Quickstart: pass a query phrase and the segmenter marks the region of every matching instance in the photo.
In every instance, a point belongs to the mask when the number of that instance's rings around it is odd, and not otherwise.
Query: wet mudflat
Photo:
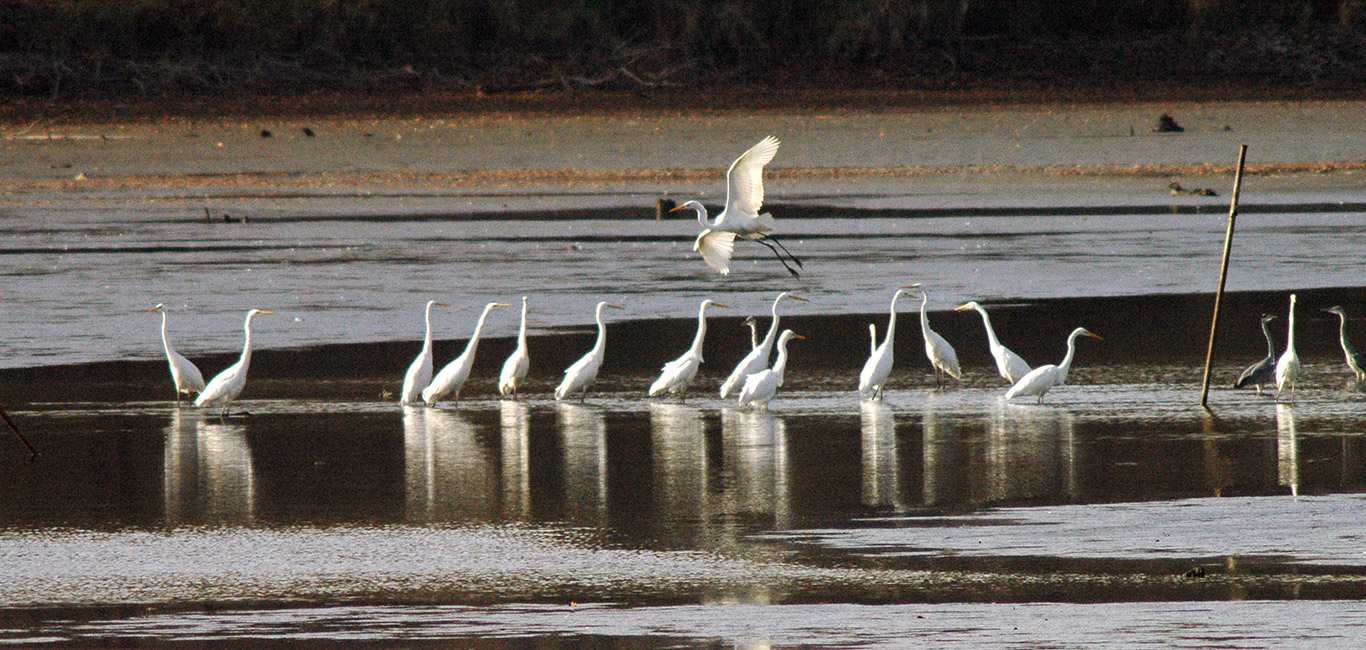
[[[1079,116],[1003,113],[998,123],[980,115],[911,141],[939,172],[855,180],[809,174],[772,185],[770,200],[789,200],[783,233],[809,265],[802,281],[791,279],[760,249],[742,251],[732,276],[716,277],[689,251],[696,224],[643,219],[659,194],[717,190],[702,180],[484,181],[437,189],[390,166],[417,150],[413,171],[447,174],[438,145],[401,125],[334,186],[297,153],[280,157],[242,128],[208,164],[188,155],[205,135],[139,148],[148,158],[114,156],[124,140],[99,140],[106,178],[84,187],[58,179],[69,167],[26,168],[15,151],[78,154],[84,140],[8,141],[1,296],[17,308],[0,311],[0,399],[43,452],[30,464],[13,441],[0,441],[0,643],[28,645],[352,645],[427,647],[800,645],[895,647],[924,640],[945,647],[1232,647],[1360,645],[1365,638],[1366,394],[1342,363],[1334,303],[1349,310],[1348,335],[1365,342],[1358,245],[1363,197],[1350,171],[1251,178],[1231,276],[1209,413],[1198,408],[1199,384],[1226,199],[1166,196],[1167,179],[1095,171],[1128,135],[1094,129],[1041,146],[1031,126]],[[435,313],[438,366],[458,354],[483,302],[532,296],[532,377],[524,400],[493,400],[493,382],[516,329],[514,309],[495,313],[462,401],[402,408],[392,400],[421,335],[421,303],[434,298],[454,304]],[[966,377],[938,391],[922,351],[916,301],[902,299],[893,379],[883,403],[860,403],[854,389],[873,321],[884,332],[893,287],[918,280],[929,288],[932,325],[958,349]],[[155,302],[171,305],[171,339],[210,375],[236,357],[246,307],[280,311],[257,321],[251,381],[232,416],[174,404],[160,348]],[[767,411],[741,410],[714,389],[749,345],[744,315],[766,317],[773,294],[787,289],[813,300],[783,307],[783,324],[809,337],[792,343],[787,383]],[[1004,403],[977,314],[946,311],[969,298],[984,302],[1003,341],[1035,365],[1061,360],[1065,334],[1082,325],[1106,338],[1081,342],[1069,382],[1038,403]],[[1280,351],[1289,291],[1300,295],[1296,345],[1306,365],[1293,405],[1228,387],[1241,369],[1266,353],[1256,319],[1269,311]],[[591,345],[591,305],[604,297],[629,306],[610,324],[606,363],[596,391],[582,404],[547,399],[560,371]],[[730,302],[713,320],[695,393],[684,403],[643,396],[660,365],[688,347],[699,299]],[[1214,128],[1185,141],[1136,136],[1120,163],[1197,165],[1224,158],[1227,132]],[[824,154],[792,147],[798,166],[896,165],[895,159],[850,162],[852,135],[952,116],[842,122],[822,133]],[[609,147],[624,130],[579,123],[586,146],[569,163],[545,151],[528,153],[536,168],[627,168],[635,150]],[[1351,144],[1361,121],[1306,120],[1260,109],[1261,136],[1314,142]],[[949,173],[969,141],[989,146],[983,160],[1024,167],[1092,165],[1081,178],[1050,172]],[[1328,145],[1284,147],[1270,162],[1352,161]],[[518,171],[490,148],[474,169]],[[204,164],[228,173],[232,182],[194,180]],[[208,223],[202,208],[254,219]],[[1101,111],[1082,116],[1108,129],[1122,121]],[[659,168],[709,165],[684,158]]]

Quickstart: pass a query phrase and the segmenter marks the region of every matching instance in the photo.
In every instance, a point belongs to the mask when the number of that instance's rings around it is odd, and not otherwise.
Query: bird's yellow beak
[[[677,212],[684,209],[684,208],[689,207],[685,204],[683,205],[679,205],[669,210],[670,213]]]
[[[970,308],[969,306],[965,304],[966,305],[962,305],[955,308],[954,311],[961,311],[966,310]]]
[[[914,284],[901,286],[898,288],[902,289],[919,290],[921,287],[921,283],[916,283]]]
[[[727,304],[717,302],[713,302],[712,305],[714,307],[728,308],[731,307]]]
[[[795,300],[805,302],[810,302],[809,300],[803,297],[789,294],[788,298]]]
[[[450,304],[438,302],[434,302],[434,306],[450,307]]]
[[[808,338],[802,335],[794,333],[792,337],[794,339],[805,339]]]
[[[1093,333],[1087,332],[1087,335],[1091,337],[1095,338],[1099,340],[1104,340],[1103,337]]]
[[[609,308],[619,309],[623,309],[624,311],[624,307],[614,304],[606,304],[605,306]]]
[[[276,314],[276,312],[268,310],[260,310],[259,312],[258,310],[258,315],[267,315]]]
[[[502,303],[496,303],[493,305],[495,308],[506,307],[510,307],[511,305],[512,304]]]

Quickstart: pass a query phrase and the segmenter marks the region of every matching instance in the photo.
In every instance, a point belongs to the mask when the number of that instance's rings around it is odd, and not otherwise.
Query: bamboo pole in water
[[[1213,356],[1216,340],[1219,313],[1226,282],[1231,250],[1231,245],[1236,223],[1237,209],[1247,148],[1245,144],[1240,147],[1231,200],[1218,289],[1216,293],[1202,384],[1201,403],[1202,408],[1209,410],[1207,403]]]

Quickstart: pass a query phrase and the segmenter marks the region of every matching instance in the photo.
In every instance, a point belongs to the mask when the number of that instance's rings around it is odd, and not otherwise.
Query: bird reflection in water
[[[710,520],[710,508],[707,489],[708,467],[706,434],[701,412],[694,408],[674,403],[652,402],[650,406],[650,413],[652,485],[654,498],[654,515],[652,520],[660,525],[659,534],[674,538],[697,530],[697,526],[705,526]]]
[[[784,419],[770,412],[724,408],[722,412],[722,445],[723,487],[720,508],[733,521],[758,521],[777,530],[783,530],[791,526],[791,508],[788,478],[787,439]]]
[[[906,509],[900,493],[899,468],[894,421],[890,407],[880,401],[861,401],[862,486],[861,496],[862,504],[869,507],[890,508],[898,512]]]
[[[586,525],[606,525],[607,495],[606,424],[602,413],[596,407],[557,401],[556,406],[563,443],[565,482],[565,517],[573,523]]]
[[[1033,404],[1014,404],[1000,400],[988,419],[986,457],[986,497],[989,501],[1052,500],[1062,497],[1075,501],[1077,494],[1076,457],[1072,414],[1065,409]]]
[[[1296,426],[1294,407],[1284,403],[1277,403],[1276,408],[1277,436],[1278,480],[1279,484],[1290,488],[1292,495],[1298,496],[1299,488],[1299,444]]]
[[[500,482],[493,445],[457,411],[405,406],[404,416],[405,438],[405,474],[407,517],[411,523],[486,521],[495,517]]]
[[[499,402],[502,461],[501,483],[502,487],[502,513],[505,520],[525,522],[531,515],[531,503],[529,453],[530,409],[526,404],[520,401],[503,400]]]
[[[199,413],[186,413],[176,410],[166,430],[163,456],[164,514],[167,525],[248,524],[253,520],[255,493],[252,457],[244,429],[241,425],[224,423],[206,424]]]

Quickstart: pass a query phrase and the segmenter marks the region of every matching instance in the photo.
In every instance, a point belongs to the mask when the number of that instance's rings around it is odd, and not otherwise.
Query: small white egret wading
[[[167,313],[162,304],[159,303],[148,311],[161,313],[162,322],[161,329],[161,334],[165,351],[176,391],[175,395],[177,404],[181,402],[181,394],[201,393],[205,387],[205,382],[199,369],[194,364],[174,350],[168,338],[167,331]]]
[[[882,400],[885,384],[893,366],[893,347],[897,314],[896,303],[899,298],[910,291],[908,287],[902,287],[895,292],[890,305],[889,321],[883,342],[878,345],[875,324],[869,325],[872,342],[872,350],[860,374],[858,390],[863,400]]]
[[[252,350],[251,327],[252,319],[259,315],[270,315],[276,312],[266,310],[252,309],[247,314],[244,321],[244,346],[239,360],[210,380],[195,402],[195,406],[222,405],[221,416],[226,416],[231,402],[235,400],[244,388],[250,363]]]
[[[1061,363],[1057,365],[1049,364],[1037,367],[1029,372],[1009,389],[1005,396],[1007,400],[1020,396],[1037,396],[1038,403],[1042,403],[1045,395],[1053,387],[1064,384],[1070,369],[1075,353],[1075,343],[1078,337],[1083,336],[1100,339],[1101,337],[1083,328],[1078,327],[1070,334],[1067,340],[1067,352]]]
[[[737,365],[721,386],[719,394],[721,398],[728,398],[742,387],[747,377],[766,368],[771,351],[778,334],[779,321],[778,308],[782,300],[789,298],[807,303],[807,299],[784,292],[776,297],[771,309],[772,319],[770,327],[763,341],[756,345],[751,350]]]
[[[421,392],[430,384],[433,373],[432,335],[430,315],[433,306],[450,306],[445,303],[434,301],[427,301],[424,312],[425,332],[423,345],[419,354],[410,365],[406,372],[400,396],[400,404],[414,404],[421,401]]]
[[[460,391],[470,374],[487,316],[493,309],[512,306],[505,303],[487,303],[477,322],[476,328],[461,355],[441,369],[421,394],[423,400],[429,407],[448,394],[452,394],[454,399],[458,401]]]
[[[736,238],[759,242],[771,250],[791,275],[801,277],[788,261],[802,267],[801,260],[792,255],[780,241],[772,236],[776,223],[770,213],[759,213],[764,197],[762,178],[763,167],[774,158],[780,143],[774,136],[767,136],[735,160],[727,171],[727,197],[725,207],[715,220],[709,222],[707,210],[700,202],[693,200],[674,208],[671,212],[690,208],[695,211],[699,222],[704,229],[695,241],[694,250],[700,253],[707,264],[724,275],[729,273],[729,266]]]
[[[1340,343],[1345,355],[1347,364],[1354,374],[1357,381],[1366,380],[1366,373],[1363,369],[1366,365],[1366,356],[1355,350],[1348,340],[1346,330],[1347,315],[1341,306],[1334,306],[1323,310],[1337,315],[1341,318],[1340,333]]]
[[[1300,362],[1294,346],[1295,328],[1295,307],[1297,299],[1296,294],[1291,294],[1288,321],[1288,336],[1285,350],[1276,363],[1275,374],[1277,389],[1276,402],[1280,401],[1282,393],[1288,388],[1290,402],[1294,403],[1295,386],[1300,372]]]
[[[625,307],[605,302],[598,302],[596,309],[596,320],[598,327],[598,335],[594,348],[564,371],[564,378],[553,394],[556,400],[562,400],[577,391],[580,395],[580,401],[584,401],[588,388],[595,380],[604,357],[606,340],[606,327],[602,315],[604,308],[621,309]]]
[[[766,408],[768,404],[775,395],[777,389],[783,385],[786,364],[788,359],[787,343],[793,339],[805,339],[790,330],[784,330],[778,342],[778,354],[773,367],[751,375],[746,380],[738,399],[740,405],[755,408]]]
[[[698,314],[698,328],[691,347],[679,358],[664,365],[661,376],[650,386],[649,393],[651,397],[666,393],[678,395],[686,400],[686,391],[692,382],[700,365],[703,363],[702,350],[707,327],[706,320],[706,312],[709,307],[720,307],[724,308],[729,306],[708,299],[701,302]]]
[[[1274,350],[1274,343],[1269,328],[1269,323],[1277,317],[1270,314],[1264,314],[1261,318],[1261,326],[1267,345],[1267,357],[1245,369],[1234,384],[1234,388],[1242,388],[1252,385],[1256,387],[1257,393],[1261,394],[1263,385],[1273,383],[1275,376],[1276,356]]]
[[[934,369],[937,388],[942,388],[942,373],[946,373],[956,379],[961,380],[961,370],[954,348],[941,336],[930,328],[926,310],[929,295],[920,282],[905,287],[921,294],[922,298],[922,304],[920,308],[920,320],[926,355]]]
[[[971,309],[976,310],[982,317],[987,336],[990,351],[996,363],[999,375],[1013,385],[1031,371],[1031,367],[1017,354],[1005,346],[1001,344],[994,330],[987,312],[981,305],[973,300],[956,308],[956,312]]]
[[[514,351],[505,362],[500,373],[499,390],[501,395],[510,395],[515,398],[529,371],[529,360],[526,337],[528,301],[527,296],[522,296],[521,318],[517,346]]]

